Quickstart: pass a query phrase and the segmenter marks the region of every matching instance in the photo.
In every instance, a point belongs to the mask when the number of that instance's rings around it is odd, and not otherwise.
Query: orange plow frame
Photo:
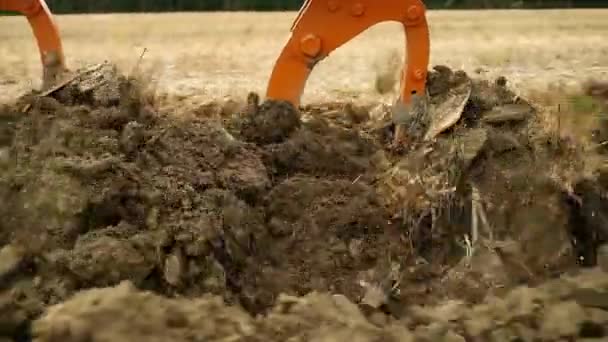
[[[430,42],[425,5],[419,0],[306,0],[291,28],[291,35],[274,66],[268,86],[266,96],[270,99],[287,101],[298,107],[308,77],[317,63],[327,57],[330,53],[372,26],[381,22],[394,21],[402,23],[406,34],[407,69],[404,69],[401,79],[400,95],[395,110],[403,112],[393,114],[395,122],[397,116],[405,117],[412,108],[415,97],[424,98],[430,51]]]
[[[44,0],[0,0],[0,10],[18,12],[26,16],[37,42],[43,67],[43,88],[49,87],[65,69],[65,58],[58,28],[47,5]]]

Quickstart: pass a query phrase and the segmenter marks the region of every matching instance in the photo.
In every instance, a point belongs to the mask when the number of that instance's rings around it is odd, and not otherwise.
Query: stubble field
[[[409,122],[408,143],[403,150],[390,148],[394,130],[386,104],[395,98],[393,78],[399,72],[404,36],[396,23],[372,28],[315,68],[300,108],[263,99],[264,87],[296,13],[268,13],[58,16],[69,66],[73,70],[107,61],[43,96],[31,89],[40,86],[37,49],[23,17],[0,17],[0,341],[602,341],[608,336],[608,87],[587,87],[587,80],[608,78],[608,11],[430,11],[432,55],[428,81],[429,114]],[[378,83],[393,85],[393,91],[380,92]]]
[[[287,38],[295,12],[282,13],[238,13],[58,16],[69,66],[75,68],[87,64],[109,60],[125,68],[132,68],[146,47],[145,61],[157,66],[157,72],[163,84],[173,92],[201,98],[215,98],[227,95],[245,95],[249,91],[263,92],[274,62]],[[541,88],[553,83],[583,80],[590,76],[602,77],[608,74],[608,43],[605,37],[608,25],[605,19],[607,12],[602,10],[584,10],[556,11],[430,11],[429,16],[432,49],[431,64],[442,64],[471,73],[481,69],[488,78],[504,74],[519,91]],[[320,64],[312,76],[303,101],[309,102],[357,97],[377,98],[374,88],[375,75],[395,53],[402,55],[404,47],[402,28],[397,23],[386,23],[372,28]],[[0,99],[5,100],[17,91],[39,84],[40,68],[35,44],[24,18],[1,18],[0,27],[2,34],[0,77]]]

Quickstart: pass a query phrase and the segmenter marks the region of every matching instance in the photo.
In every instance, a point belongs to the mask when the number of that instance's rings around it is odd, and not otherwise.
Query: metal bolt
[[[317,56],[321,51],[321,39],[317,36],[313,34],[307,34],[301,39],[300,43],[300,47],[302,52],[309,57],[313,58]]]
[[[351,8],[351,14],[354,16],[360,16],[364,14],[365,10],[365,8],[363,4],[361,3],[355,3]]]
[[[340,4],[339,4],[338,0],[328,0],[327,4],[328,6],[328,10],[331,12],[335,12],[340,8]]]
[[[421,14],[421,10],[419,6],[413,5],[414,6],[410,6],[407,10],[407,19],[410,21],[414,21],[418,20]]]

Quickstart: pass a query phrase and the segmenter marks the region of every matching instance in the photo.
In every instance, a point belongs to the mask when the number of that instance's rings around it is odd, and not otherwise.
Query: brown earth
[[[599,268],[581,274],[578,279],[546,281],[602,262],[598,249],[606,240],[605,175],[584,160],[577,145],[541,132],[534,108],[512,93],[503,78],[494,83],[476,81],[460,121],[431,142],[413,141],[406,152],[397,153],[387,148],[393,129],[382,106],[371,108],[336,103],[296,109],[285,103],[268,101],[261,104],[253,93],[241,110],[211,117],[202,110],[182,115],[158,110],[137,80],[121,76],[110,66],[104,66],[45,96],[31,94],[0,110],[0,244],[0,340],[83,341],[310,340],[382,340],[461,341],[552,340],[607,336],[608,276]],[[431,103],[438,103],[463,74],[440,67],[429,76]],[[537,289],[516,286],[546,284]]]

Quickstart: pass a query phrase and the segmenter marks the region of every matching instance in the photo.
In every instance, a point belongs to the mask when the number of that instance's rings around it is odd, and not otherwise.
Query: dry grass
[[[263,92],[274,61],[288,35],[288,29],[296,13],[218,13],[62,16],[57,19],[63,33],[66,53],[71,67],[108,60],[130,69],[137,61],[143,49],[147,48],[145,63],[156,65],[161,78],[160,87],[174,94],[189,96],[202,100],[230,95],[243,96],[250,90]],[[600,77],[608,75],[608,41],[604,38],[608,29],[608,10],[578,10],[574,11],[435,11],[428,14],[432,35],[432,64],[444,64],[471,72],[479,71],[484,78],[503,74],[522,92],[531,89],[541,89],[549,84],[576,81],[592,76]],[[318,65],[310,80],[303,101],[323,101],[342,97],[390,100],[395,94],[379,95],[376,89],[376,77],[383,63],[388,63],[395,50],[402,51],[404,39],[399,24],[387,23],[373,28],[333,54],[329,59]],[[0,103],[28,88],[39,85],[40,68],[34,41],[24,18],[3,16],[0,20],[0,57]]]

